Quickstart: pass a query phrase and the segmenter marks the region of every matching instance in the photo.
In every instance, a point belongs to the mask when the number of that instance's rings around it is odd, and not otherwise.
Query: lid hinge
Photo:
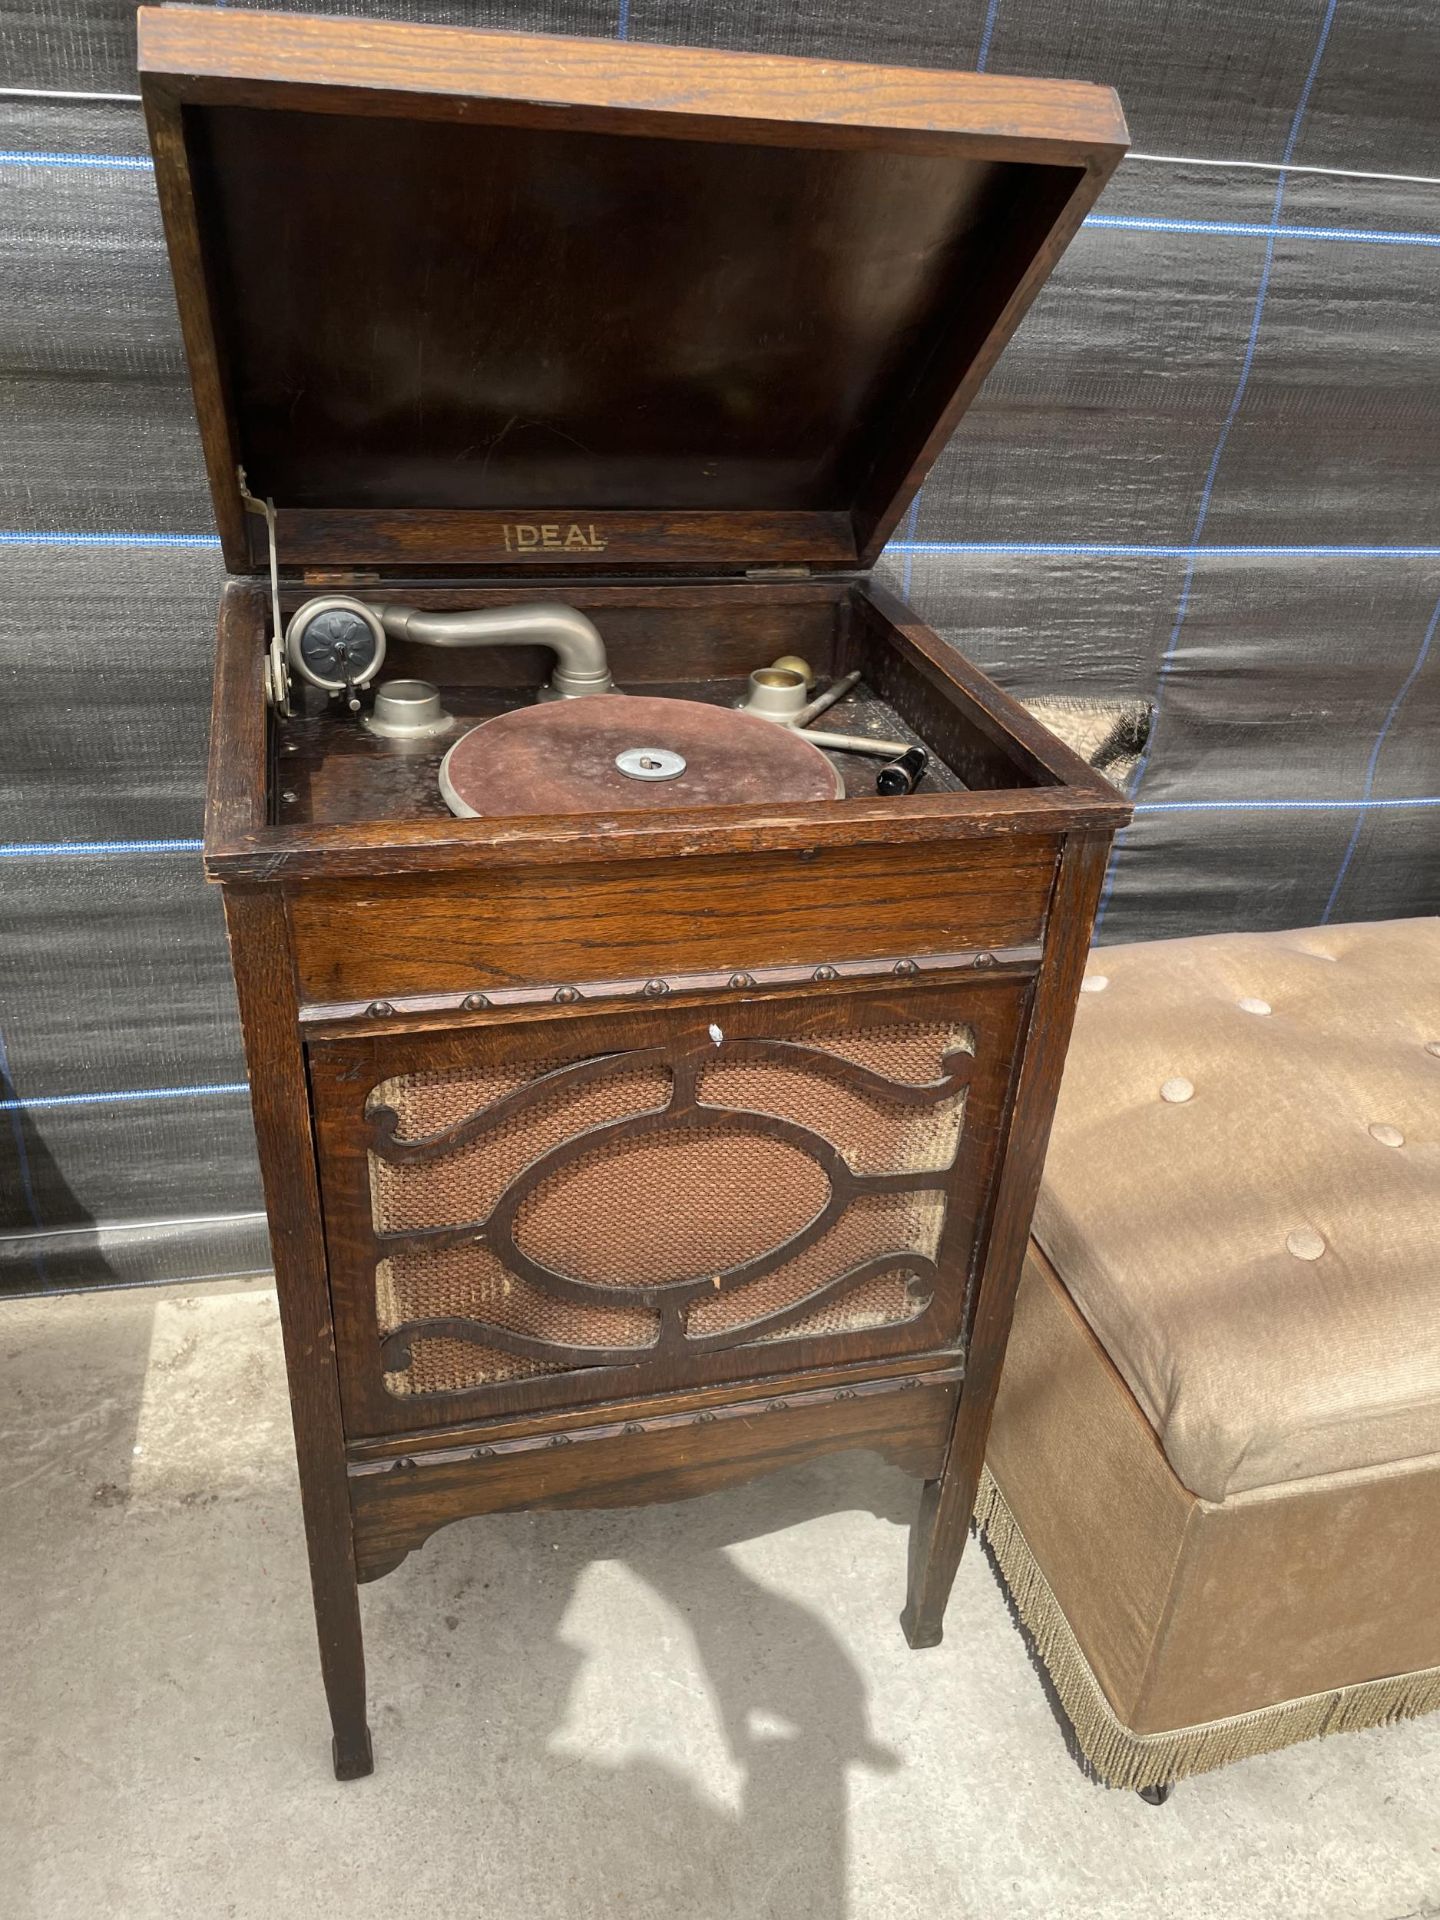
[[[787,581],[808,580],[811,576],[810,565],[802,564],[759,565],[747,567],[743,576],[747,579],[773,581]]]

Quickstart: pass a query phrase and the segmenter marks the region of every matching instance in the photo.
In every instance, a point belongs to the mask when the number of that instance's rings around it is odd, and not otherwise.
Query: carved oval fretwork
[[[831,1182],[818,1160],[797,1143],[739,1118],[692,1116],[662,1127],[608,1129],[605,1141],[543,1169],[515,1210],[510,1231],[514,1246],[534,1266],[581,1284],[644,1288],[683,1285],[734,1272],[774,1253],[815,1223],[832,1203]]]
[[[703,1013],[687,1017],[670,1043],[558,1062],[548,1057],[393,1077],[371,1090],[367,1111],[381,1367],[391,1393],[457,1395],[523,1378],[582,1369],[634,1372],[661,1360],[678,1377],[687,1355],[909,1328],[911,1345],[935,1307],[942,1266],[941,1242],[977,1050],[976,1026],[948,1017],[750,1035],[697,1024]]]

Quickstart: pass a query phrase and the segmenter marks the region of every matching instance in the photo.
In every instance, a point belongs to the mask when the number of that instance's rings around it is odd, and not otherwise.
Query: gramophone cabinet
[[[837,1449],[872,1448],[921,1480],[903,1625],[913,1647],[936,1644],[969,1517],[1107,848],[1129,810],[1109,786],[869,576],[925,474],[1125,148],[1115,95],[1093,86],[182,6],[140,11],[140,64],[170,256],[228,580],[220,606],[204,863],[224,895],[277,1275],[322,1662],[340,1778],[371,1770],[358,1585],[389,1572],[449,1521],[508,1509],[669,1502]],[[619,696],[555,704],[611,726],[639,699],[699,702],[729,742],[762,723],[734,714],[756,669],[798,655],[821,690],[859,676],[825,723],[924,745],[929,769],[913,792],[876,793],[876,760],[838,752],[835,798],[775,798],[741,744],[699,801],[654,790],[590,811],[521,808],[508,787],[458,818],[436,788],[441,739],[381,739],[366,707],[287,680],[270,643],[317,594],[442,612],[564,603],[599,629]],[[533,703],[551,661],[540,646],[435,649],[392,635],[384,670],[437,681],[452,738]]]

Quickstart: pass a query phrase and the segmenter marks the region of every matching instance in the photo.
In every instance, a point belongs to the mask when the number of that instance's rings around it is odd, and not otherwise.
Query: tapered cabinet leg
[[[976,1488],[974,1477],[966,1474],[956,1456],[958,1449],[952,1445],[951,1458],[941,1479],[924,1483],[918,1515],[911,1531],[907,1599],[900,1621],[908,1644],[916,1650],[940,1645],[945,1611],[964,1549]]]
[[[333,1729],[332,1755],[336,1780],[349,1781],[373,1772],[373,1752],[367,1719],[365,1665],[357,1583],[347,1528],[342,1554],[327,1554],[322,1543],[311,1540],[312,1585],[322,1674]]]
[[[1035,986],[1006,1133],[1005,1154],[968,1344],[964,1387],[941,1479],[926,1483],[911,1540],[907,1602],[900,1620],[909,1645],[918,1649],[940,1644],[947,1601],[961,1560],[977,1491],[1011,1319],[1094,915],[1110,844],[1108,835],[1075,834],[1067,838],[1057,872],[1051,912],[1053,936]]]
[[[927,1613],[925,1605],[929,1584],[928,1576],[935,1534],[935,1522],[940,1502],[941,1480],[924,1482],[920,1505],[910,1535],[906,1603],[900,1618],[906,1640],[913,1650],[939,1645],[943,1631],[944,1600],[948,1600],[949,1584],[937,1614],[933,1607]]]
[[[342,1416],[307,1081],[299,1033],[297,996],[283,898],[274,888],[228,888],[225,906],[251,1085],[251,1096],[273,1255],[323,1679],[332,1723],[336,1778],[347,1781],[371,1773],[373,1764],[365,1701],[365,1671]]]

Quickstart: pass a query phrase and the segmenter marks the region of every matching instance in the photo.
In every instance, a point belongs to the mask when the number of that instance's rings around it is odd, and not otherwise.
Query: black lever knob
[[[908,794],[913,791],[928,770],[929,758],[926,749],[917,745],[909,748],[896,759],[883,766],[877,774],[876,791],[882,795]]]

